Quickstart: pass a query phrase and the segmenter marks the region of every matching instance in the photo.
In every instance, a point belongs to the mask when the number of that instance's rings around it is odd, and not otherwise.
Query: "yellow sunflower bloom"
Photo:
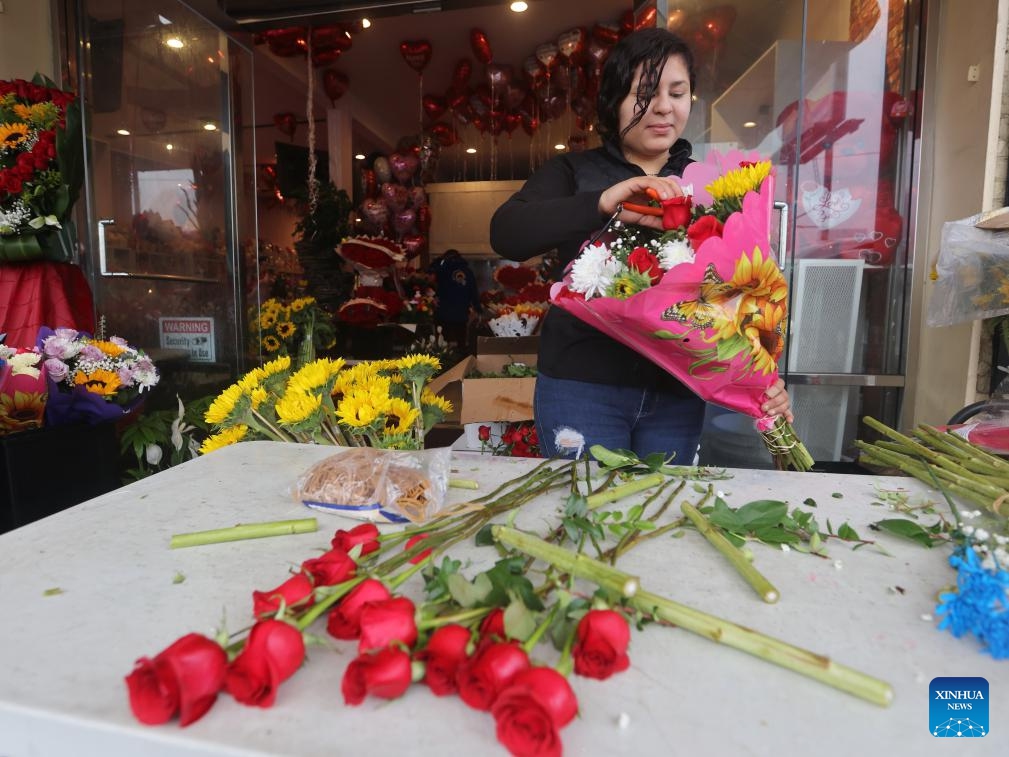
[[[234,412],[237,402],[240,400],[244,393],[241,387],[237,384],[233,384],[221,392],[221,394],[212,401],[205,414],[204,419],[208,424],[219,425],[224,424]]]
[[[0,395],[0,428],[5,432],[14,432],[38,428],[42,426],[44,410],[47,396],[45,393],[30,393],[15,391],[13,396],[6,394]]]
[[[385,422],[385,432],[391,435],[405,434],[409,433],[420,414],[418,410],[405,400],[399,399],[390,399],[384,408]]]
[[[395,366],[403,375],[406,380],[418,384],[422,384],[434,376],[441,368],[440,360],[432,355],[422,354],[408,354],[397,361]]]
[[[276,329],[277,335],[282,339],[287,339],[293,336],[296,332],[297,328],[293,322],[289,321],[283,321],[277,324]]]
[[[210,436],[204,441],[200,448],[200,454],[207,454],[223,447],[228,446],[241,441],[248,434],[248,427],[241,424],[237,425]]]
[[[256,368],[244,375],[237,383],[244,393],[250,393],[261,385],[262,381],[265,377],[265,372],[260,368]]]
[[[261,405],[268,400],[269,395],[265,388],[258,386],[249,392],[252,408],[257,411]]]
[[[290,309],[294,312],[299,312],[305,308],[315,303],[315,298],[311,297],[304,297],[302,298],[298,298],[291,302]]]
[[[291,359],[289,355],[284,355],[276,358],[266,363],[261,367],[264,374],[264,379],[287,370],[291,367]]]
[[[97,369],[88,374],[78,370],[74,375],[73,382],[76,386],[82,386],[88,391],[106,397],[112,397],[121,386],[120,378],[115,372],[104,369]]]
[[[277,402],[275,408],[278,420],[284,425],[293,425],[305,422],[318,412],[321,406],[321,396],[302,392],[289,390]]]
[[[783,305],[765,301],[747,321],[742,331],[750,344],[754,370],[766,375],[774,370],[784,349],[784,332],[786,309]]]
[[[771,172],[771,163],[767,161],[761,161],[754,164],[748,165],[729,171],[709,184],[705,188],[715,201],[741,199],[748,191],[757,191],[763,182]]]
[[[421,401],[423,405],[430,406],[439,410],[446,415],[452,412],[453,406],[451,402],[443,397],[429,390],[425,390],[421,396]]]
[[[344,361],[342,359],[334,360],[324,358],[312,362],[305,365],[292,375],[288,383],[288,390],[294,390],[306,392],[311,392],[326,385],[332,377],[339,373]]]
[[[261,329],[267,330],[273,328],[277,321],[276,314],[267,312],[261,312],[259,320],[259,325]]]
[[[14,113],[22,120],[41,128],[47,129],[52,127],[59,117],[59,109],[51,102],[46,102],[42,103],[36,103],[29,106],[20,103],[14,104],[13,109]]]
[[[364,428],[374,425],[380,418],[380,411],[366,393],[355,393],[344,396],[337,406],[337,415],[340,422],[352,428]]]
[[[110,341],[98,340],[89,340],[88,344],[98,349],[104,354],[110,357],[117,357],[127,350],[123,347]]]
[[[280,349],[281,345],[280,341],[274,335],[267,335],[262,339],[263,348],[268,352],[275,352]]]
[[[16,122],[0,124],[0,147],[11,148],[16,147],[28,139],[30,128],[27,123]]]

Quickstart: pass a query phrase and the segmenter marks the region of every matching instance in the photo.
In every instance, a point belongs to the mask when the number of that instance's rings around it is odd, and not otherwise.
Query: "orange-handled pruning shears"
[[[663,209],[660,207],[640,205],[626,202],[623,205],[624,210],[641,214],[659,217],[663,216]],[[657,202],[662,203],[658,191],[650,187],[645,190],[649,198]]]

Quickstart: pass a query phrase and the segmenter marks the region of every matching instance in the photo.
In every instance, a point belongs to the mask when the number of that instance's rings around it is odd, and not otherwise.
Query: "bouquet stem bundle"
[[[780,415],[775,420],[774,424],[769,430],[760,432],[778,470],[792,470],[800,472],[810,471],[814,463],[813,458],[797,435],[792,424]]]

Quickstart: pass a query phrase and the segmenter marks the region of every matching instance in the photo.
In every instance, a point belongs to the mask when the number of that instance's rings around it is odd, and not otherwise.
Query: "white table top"
[[[374,749],[387,754],[506,754],[495,740],[493,719],[453,698],[436,698],[420,684],[394,703],[371,699],[358,707],[343,706],[339,681],[357,646],[335,641],[331,649],[311,647],[309,663],[281,687],[273,709],[246,708],[223,694],[205,718],[187,728],[142,726],[132,718],[123,679],[139,656],[151,656],[191,630],[211,634],[224,614],[232,631],[248,624],[252,591],[279,585],[289,568],[327,547],[333,532],[355,522],[304,509],[286,491],[301,470],[333,449],[252,441],[221,450],[1,536],[0,604],[0,755],[279,754],[304,755],[362,754]],[[950,746],[930,736],[928,683],[936,676],[983,676],[990,682],[991,734],[968,747],[972,755],[1009,755],[1009,664],[979,653],[976,643],[934,629],[935,592],[954,581],[945,549],[928,550],[882,535],[892,557],[830,541],[830,560],[753,545],[756,563],[782,593],[779,604],[764,605],[697,532],[650,542],[622,558],[621,567],[642,577],[642,587],[798,645],[892,683],[896,700],[884,709],[682,630],[652,626],[632,634],[631,669],[604,682],[572,677],[581,715],[561,733],[567,755],[700,753],[718,755],[950,754]],[[732,507],[760,498],[785,499],[795,506],[812,496],[818,521],[847,522],[868,539],[868,524],[889,515],[872,505],[875,485],[927,490],[911,479],[733,470],[733,478],[716,484]],[[321,519],[318,533],[169,550],[172,533],[313,515]],[[484,491],[532,466],[526,459],[459,457],[455,475],[480,479]],[[562,498],[559,494],[526,506],[516,525],[543,533]],[[465,547],[452,552],[489,565],[494,550]],[[451,497],[463,502],[471,493],[453,489]]]

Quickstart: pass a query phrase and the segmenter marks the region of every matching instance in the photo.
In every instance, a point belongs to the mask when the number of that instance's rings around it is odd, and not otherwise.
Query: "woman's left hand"
[[[794,421],[794,417],[791,408],[789,395],[785,389],[784,381],[779,377],[776,382],[764,392],[765,401],[761,407],[762,411],[769,415],[776,416],[781,415],[790,423]]]

